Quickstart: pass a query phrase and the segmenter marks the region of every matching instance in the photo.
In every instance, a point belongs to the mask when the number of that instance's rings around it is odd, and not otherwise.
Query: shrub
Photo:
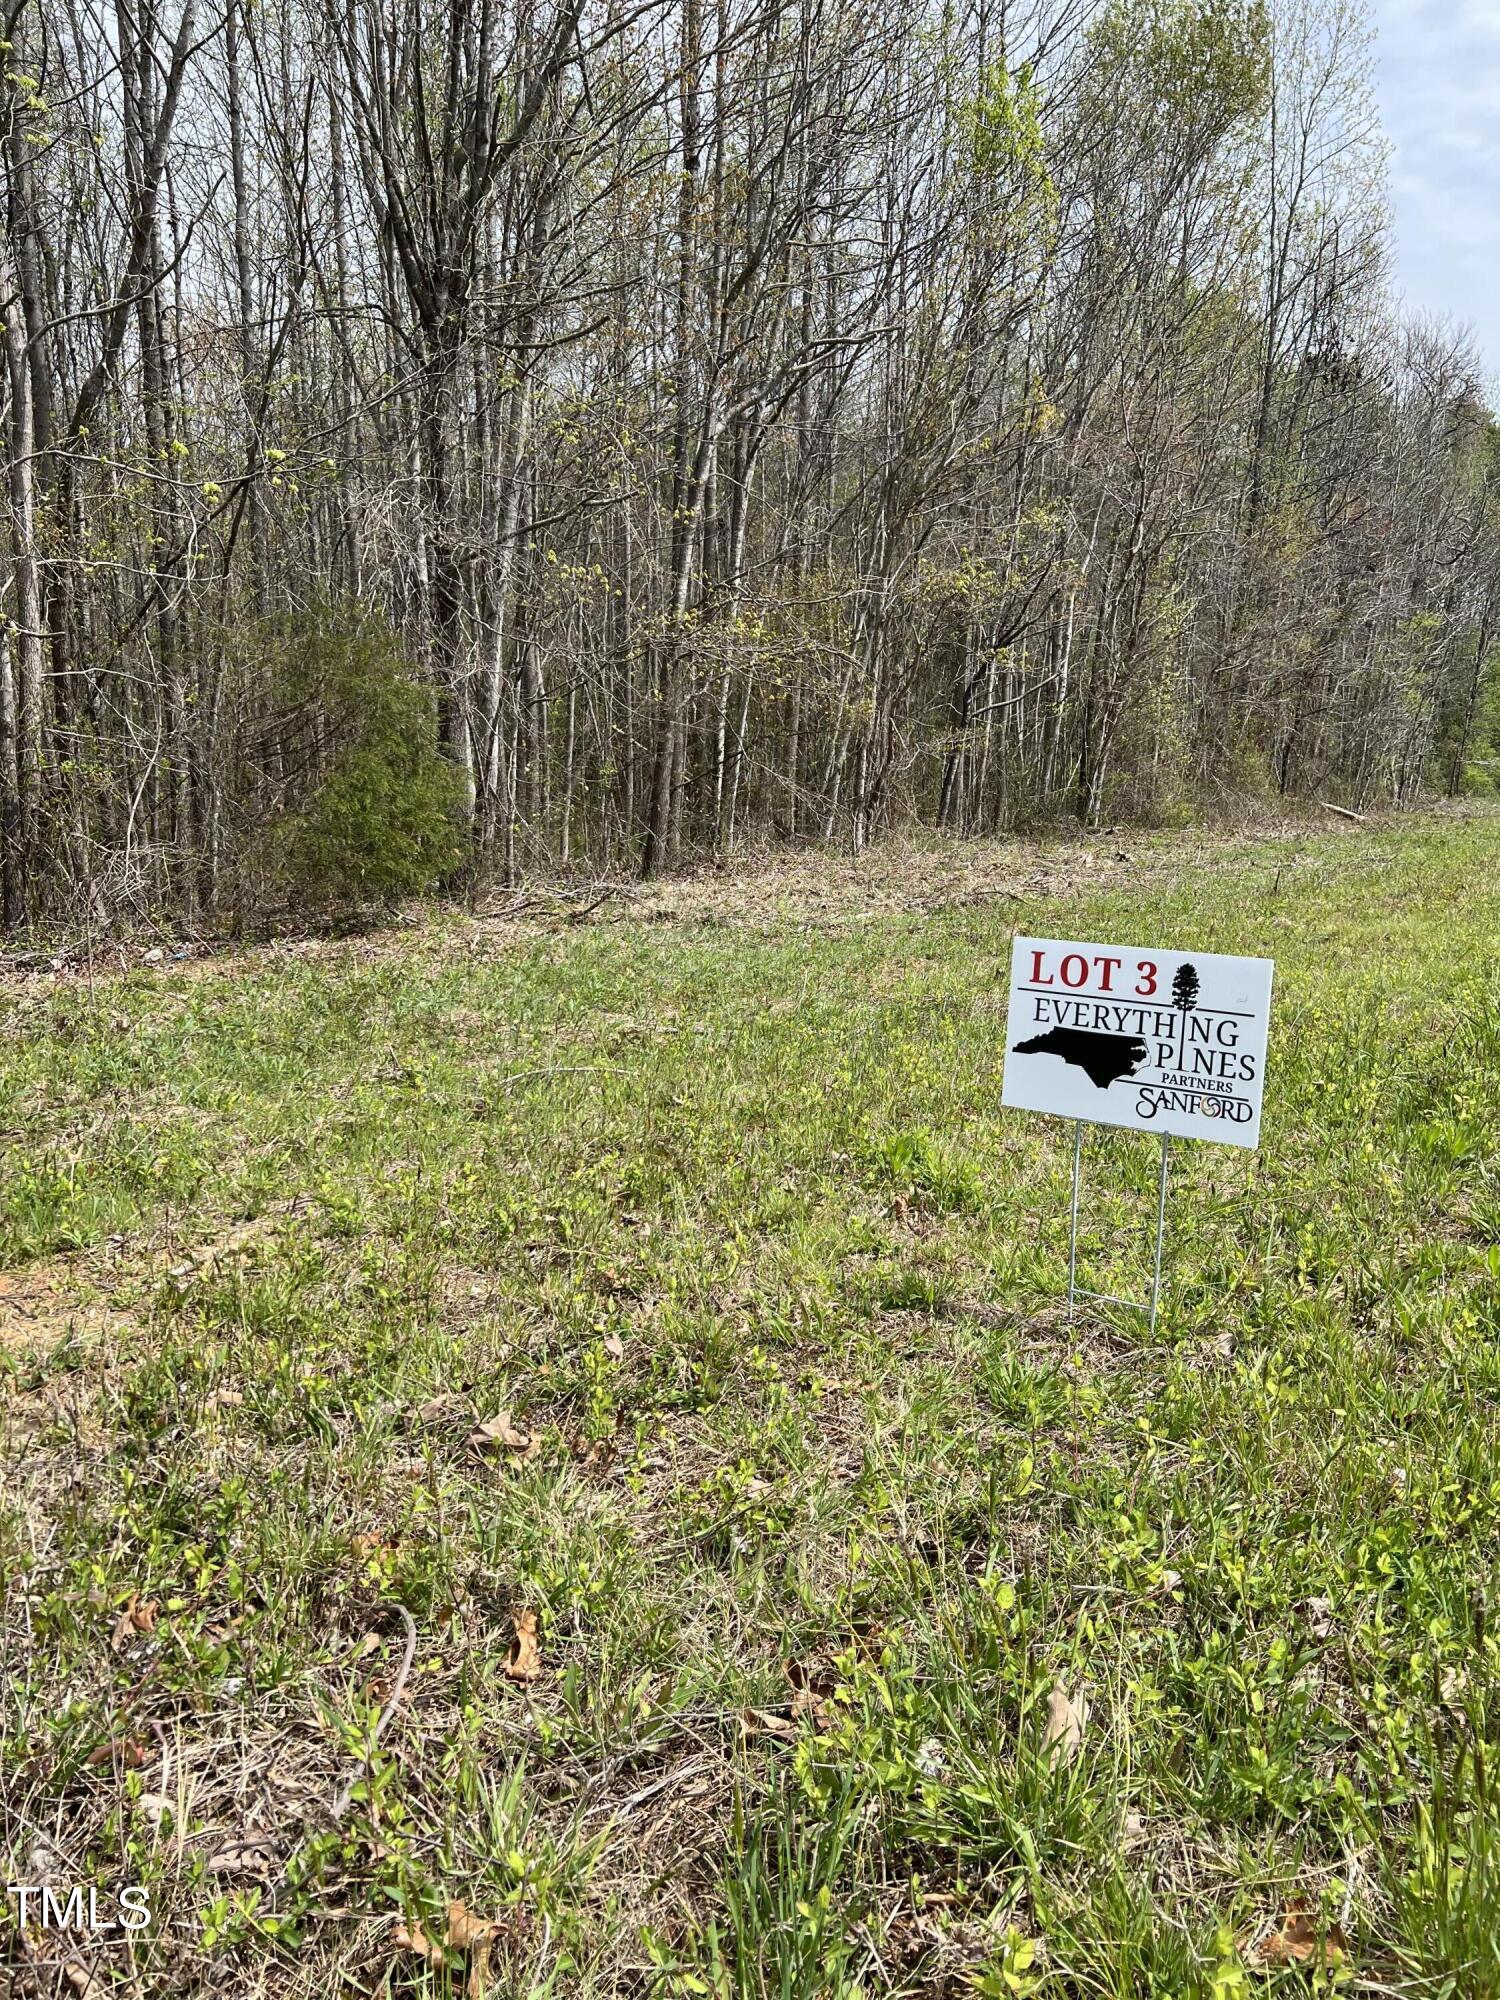
[[[236,647],[242,670],[242,716],[249,712],[234,783],[246,829],[239,885],[257,901],[298,901],[322,907],[385,903],[430,889],[458,867],[464,855],[462,774],[439,753],[434,700],[387,629],[372,618],[327,612],[255,626]]]

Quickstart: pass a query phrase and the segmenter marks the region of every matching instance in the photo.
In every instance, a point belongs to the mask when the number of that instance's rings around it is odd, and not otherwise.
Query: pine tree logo
[[[1183,1016],[1179,1048],[1179,1071],[1183,1068],[1185,1061],[1185,1046],[1187,1015],[1196,1007],[1200,990],[1200,982],[1195,966],[1190,962],[1184,962],[1178,966],[1171,988],[1172,1004]]]

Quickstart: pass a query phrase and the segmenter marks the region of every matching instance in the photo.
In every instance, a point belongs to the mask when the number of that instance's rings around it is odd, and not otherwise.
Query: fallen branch
[[[473,920],[477,922],[503,921],[514,918],[528,910],[539,908],[549,903],[551,899],[543,895],[523,895],[506,905],[493,909],[473,912]]]
[[[590,901],[571,913],[568,919],[570,923],[581,923],[596,909],[605,902],[619,893],[618,885],[608,885]]]
[[[1325,809],[1352,821],[1363,823],[1367,816],[1327,801],[1318,801]]]
[[[472,913],[475,922],[507,921],[528,913],[541,913],[550,918],[564,918],[570,923],[582,922],[608,899],[629,893],[622,884],[615,883],[606,885],[588,901],[575,908],[569,908],[570,896],[552,892],[524,893],[502,906]]]
[[[406,1628],[406,1644],[403,1658],[386,1701],[376,1722],[367,1751],[364,1768],[351,1778],[331,1809],[334,1822],[339,1822],[347,1811],[358,1784],[368,1771],[369,1762],[402,1697],[413,1663],[417,1640],[416,1628],[410,1613],[404,1605],[398,1602],[394,1606]]]

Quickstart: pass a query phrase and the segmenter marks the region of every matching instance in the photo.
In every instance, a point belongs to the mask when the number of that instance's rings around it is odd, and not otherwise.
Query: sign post
[[[1019,937],[1014,940],[1002,1104],[1074,1120],[1069,1256],[1069,1312],[1081,1296],[1148,1312],[1153,1334],[1159,1306],[1171,1137],[1254,1147],[1258,1144],[1273,969],[1273,961],[1201,953]],[[1086,1121],[1144,1132],[1161,1139],[1152,1287],[1149,1302],[1128,1301],[1078,1284],[1077,1247],[1083,1130]]]

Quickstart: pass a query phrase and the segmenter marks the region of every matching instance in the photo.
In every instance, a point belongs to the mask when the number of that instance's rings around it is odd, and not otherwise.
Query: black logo
[[[1055,1054],[1065,1062],[1082,1068],[1098,1089],[1106,1089],[1113,1082],[1133,1075],[1148,1053],[1147,1043],[1139,1037],[1081,1030],[1068,1027],[1052,1027],[1044,1033],[1014,1045],[1012,1053]]]

